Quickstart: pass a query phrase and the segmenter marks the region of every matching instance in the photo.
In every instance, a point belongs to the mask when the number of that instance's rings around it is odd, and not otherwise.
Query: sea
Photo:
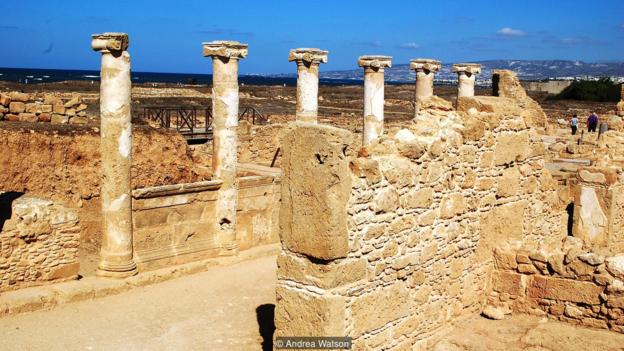
[[[4,68],[0,67],[0,81],[6,81],[23,83],[28,84],[36,84],[69,81],[99,81],[100,75],[100,71],[80,70],[45,69],[23,68]],[[211,84],[212,80],[212,74],[172,73],[140,72],[131,72],[131,78],[134,83],[163,83],[186,84],[198,84],[202,85]],[[277,85],[296,86],[296,76],[278,75],[280,76],[254,75],[239,75],[239,83],[253,85]],[[357,85],[362,83],[362,80],[352,79],[320,79],[320,84],[333,85]]]

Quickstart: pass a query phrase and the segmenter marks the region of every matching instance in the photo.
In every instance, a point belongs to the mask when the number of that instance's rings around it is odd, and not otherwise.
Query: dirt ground
[[[274,255],[223,267],[142,288],[137,288],[123,294],[60,306],[50,311],[43,311],[11,316],[0,319],[0,349],[4,351],[43,350],[47,351],[62,350],[263,350],[263,341],[268,340],[265,350],[270,350],[273,327],[273,313],[275,298],[276,264]]]
[[[491,320],[477,316],[464,321],[451,330],[447,332],[447,336],[434,347],[432,351],[587,351],[619,351],[624,350],[624,335],[609,331],[585,328],[550,320],[546,318],[524,315],[517,315],[504,320]]]

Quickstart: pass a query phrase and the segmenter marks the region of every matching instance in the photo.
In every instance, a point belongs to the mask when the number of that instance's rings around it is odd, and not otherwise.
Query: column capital
[[[372,55],[366,55],[358,57],[358,65],[361,67],[366,68],[381,69],[393,66],[392,65],[392,56]]]
[[[127,33],[123,33],[105,32],[107,33],[95,34],[92,35],[92,42],[91,46],[94,51],[101,51],[102,53],[106,53],[112,51],[120,52],[128,50],[129,42],[129,38]]]
[[[328,60],[328,51],[323,50],[316,48],[299,48],[295,49],[290,50],[288,61],[295,61],[298,63],[315,64],[326,63]]]
[[[432,59],[416,58],[418,59],[414,59],[410,60],[410,69],[413,70],[425,70],[433,72],[437,72],[440,71],[441,67],[441,62],[437,60]]]
[[[480,64],[472,63],[457,63],[452,65],[452,71],[457,73],[464,72],[472,74],[480,74],[481,72],[481,66]]]
[[[203,57],[219,57],[231,59],[242,59],[246,57],[248,53],[248,45],[241,43],[237,41],[214,41],[202,43],[203,47]]]

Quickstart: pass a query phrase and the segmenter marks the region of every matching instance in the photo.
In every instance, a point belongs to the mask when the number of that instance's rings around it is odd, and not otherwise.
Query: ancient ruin
[[[314,48],[298,48],[290,51],[289,57],[289,61],[295,61],[297,65],[297,106],[295,116],[297,120],[314,123],[317,121],[318,107],[318,84],[319,80],[318,76],[319,66],[322,63],[326,63],[328,58],[328,52],[326,51]]]
[[[391,66],[391,57],[387,56],[361,56],[358,61],[359,66],[364,68],[364,115],[363,146],[369,145],[374,140],[383,134],[383,126],[384,116],[383,112],[384,106],[384,68]]]
[[[274,321],[275,330],[264,336],[264,343],[286,337],[349,337],[354,350],[448,350],[449,330],[480,315],[498,321],[528,315],[599,330],[618,339],[624,332],[624,146],[623,99],[617,106],[618,115],[605,115],[609,130],[570,136],[566,119],[558,125],[524,88],[514,71],[494,69],[491,90],[474,85],[482,66],[470,62],[451,66],[459,78],[450,98],[434,85],[434,76],[443,65],[435,59],[413,59],[408,67],[416,72],[416,84],[407,86],[408,102],[388,95],[383,72],[393,64],[391,56],[361,55],[357,62],[364,72],[363,88],[359,86],[356,113],[328,116],[319,104],[319,64],[327,62],[328,51],[304,48],[290,50],[289,60],[297,63],[297,83],[290,96],[253,97],[258,105],[287,99],[287,113],[274,113],[260,122],[242,120],[239,108],[242,99],[252,100],[251,93],[239,91],[238,63],[248,55],[248,45],[235,41],[203,42],[203,56],[212,59],[212,83],[208,92],[212,120],[201,127],[211,136],[205,144],[191,145],[175,130],[157,128],[135,115],[127,33],[93,34],[91,47],[102,54],[98,115],[87,118],[88,105],[76,95],[70,99],[53,94],[0,93],[0,143],[6,151],[0,158],[3,169],[0,185],[0,317],[110,295],[208,269],[217,263],[231,265],[257,252],[276,258]]]

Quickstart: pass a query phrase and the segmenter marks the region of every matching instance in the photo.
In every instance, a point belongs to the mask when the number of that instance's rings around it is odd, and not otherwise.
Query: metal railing
[[[153,121],[159,124],[161,128],[172,128],[189,138],[196,136],[204,136],[209,137],[212,133],[212,129],[213,117],[211,108],[196,106],[171,106],[167,107],[155,106],[152,106],[143,108],[143,118]],[[254,107],[243,107],[240,111],[239,116],[239,120],[247,120],[256,125],[262,125],[267,123],[267,118]]]

